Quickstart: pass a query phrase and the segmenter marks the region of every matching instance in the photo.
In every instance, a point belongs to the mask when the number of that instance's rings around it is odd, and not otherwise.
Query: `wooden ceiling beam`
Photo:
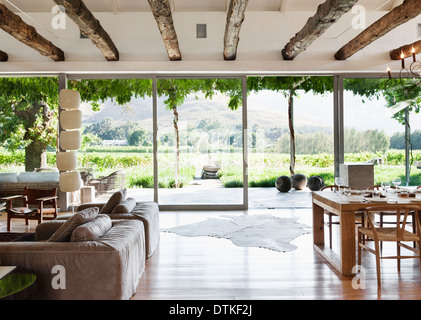
[[[225,60],[236,60],[237,51],[239,40],[239,35],[241,28],[243,22],[245,18],[245,13],[249,0],[230,0],[229,7],[227,13],[226,27],[225,31],[224,40],[224,50],[223,55]]]
[[[335,55],[335,60],[345,60],[364,48],[376,40],[382,37],[389,32],[399,26],[415,18],[421,14],[421,9],[420,0],[405,0],[402,5],[398,6],[375,22],[339,50]]]
[[[11,11],[4,5],[0,3],[0,28],[2,29],[21,42],[28,46],[37,51],[42,55],[47,57],[55,61],[64,61],[64,52],[39,34],[34,27],[27,24],[17,15]]]
[[[284,60],[292,60],[302,52],[304,51],[331,26],[338,21],[340,17],[351,9],[358,0],[328,0],[319,6],[315,15],[308,20],[306,24],[289,42],[282,51],[282,53]]]
[[[8,61],[8,54],[5,52],[0,50],[0,62],[4,62]]]
[[[168,56],[171,61],[176,61],[181,60],[181,53],[177,36],[175,29],[170,6],[169,0],[148,0],[150,6],[153,14],[156,21],[167,51]]]
[[[393,60],[400,60],[401,58],[401,54],[403,53],[405,58],[411,57],[414,54],[420,54],[421,52],[421,40],[420,40],[411,44],[402,46],[402,47],[390,51],[390,58]]]
[[[63,6],[68,17],[74,21],[82,33],[89,38],[92,42],[103,54],[107,61],[119,61],[119,53],[111,38],[91,12],[86,6],[82,0],[53,0],[57,4]]]

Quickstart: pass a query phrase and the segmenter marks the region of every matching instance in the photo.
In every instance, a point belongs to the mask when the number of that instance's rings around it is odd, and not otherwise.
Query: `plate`
[[[410,198],[410,201],[413,202],[421,202],[421,198]]]
[[[372,202],[387,203],[388,201],[388,199],[386,198],[378,198],[364,197],[364,199],[370,202]]]

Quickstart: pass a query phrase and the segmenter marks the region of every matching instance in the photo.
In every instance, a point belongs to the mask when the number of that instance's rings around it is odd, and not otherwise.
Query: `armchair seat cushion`
[[[38,209],[33,209],[25,207],[16,207],[8,210],[15,214],[25,214],[34,213],[38,211]]]

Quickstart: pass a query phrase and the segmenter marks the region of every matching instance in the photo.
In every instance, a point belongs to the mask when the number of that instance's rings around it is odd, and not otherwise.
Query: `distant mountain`
[[[228,99],[223,96],[216,96],[211,100],[198,95],[197,97],[188,97],[183,105],[178,108],[179,118],[179,124],[197,126],[201,120],[207,118],[216,119],[228,126],[233,126],[241,124],[242,118],[241,110],[233,111],[229,110],[227,106]],[[89,104],[83,104],[82,107],[84,124],[89,124],[99,122],[106,118],[110,118],[119,123],[129,121],[138,122],[141,126],[151,130],[152,128],[152,99],[134,99],[129,103],[122,106],[116,105],[110,100],[106,101],[98,112],[93,112]],[[288,123],[287,104],[286,99],[282,101],[271,101],[266,103],[252,99],[248,103],[248,127],[251,128],[256,124],[261,128],[267,129],[277,127],[288,128]],[[166,127],[172,127],[173,115],[172,111],[166,110],[163,103],[164,99],[158,98],[158,126],[162,129]],[[330,130],[331,126],[313,120],[314,119],[297,116],[294,120],[295,128],[308,128],[304,131],[308,131],[311,128],[323,128],[323,130]]]

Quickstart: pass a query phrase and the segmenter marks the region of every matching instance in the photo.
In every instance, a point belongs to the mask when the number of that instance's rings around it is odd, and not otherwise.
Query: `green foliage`
[[[58,110],[58,81],[56,77],[36,77],[32,78],[20,77],[14,78],[0,78],[0,107],[2,111],[0,114],[0,146],[6,147],[10,150],[14,150],[27,147],[33,141],[38,141],[42,145],[47,146],[55,143],[57,132],[57,125],[56,118]]]
[[[144,145],[145,146],[150,145],[149,139],[150,141],[150,136],[146,130],[142,128],[140,128],[136,130],[131,132],[128,136],[127,140],[129,145],[132,146],[140,146]]]

